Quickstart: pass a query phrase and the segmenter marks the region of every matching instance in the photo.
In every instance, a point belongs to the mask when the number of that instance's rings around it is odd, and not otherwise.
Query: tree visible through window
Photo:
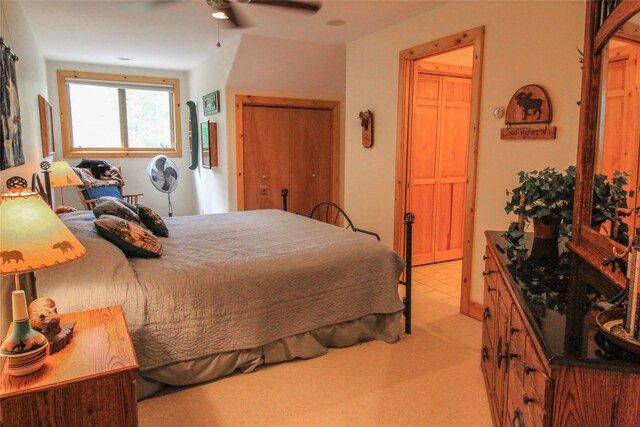
[[[179,81],[174,79],[160,79],[145,77],[108,75],[91,73],[80,73],[58,70],[59,84],[68,96],[61,100],[62,122],[65,157],[80,157],[90,154],[125,154],[153,155],[159,152],[170,153],[179,153],[180,147],[178,98],[179,94]]]

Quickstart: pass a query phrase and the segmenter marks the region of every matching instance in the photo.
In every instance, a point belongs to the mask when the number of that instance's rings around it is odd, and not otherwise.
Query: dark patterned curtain
[[[2,142],[0,149],[0,171],[5,169],[24,164],[25,162],[21,137],[21,121],[17,87],[17,80],[15,64],[17,57],[6,46],[2,44],[0,59],[0,119],[1,123],[0,130],[0,138]]]

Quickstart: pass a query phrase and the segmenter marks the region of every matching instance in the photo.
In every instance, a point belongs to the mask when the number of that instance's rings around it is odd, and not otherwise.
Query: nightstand
[[[121,307],[116,306],[94,310],[61,315],[62,322],[76,321],[73,339],[63,350],[48,357],[42,368],[33,374],[21,377],[10,376],[6,373],[7,364],[3,367],[0,379],[0,425],[5,427],[30,425],[83,426],[137,426],[137,406],[136,377],[139,367]]]

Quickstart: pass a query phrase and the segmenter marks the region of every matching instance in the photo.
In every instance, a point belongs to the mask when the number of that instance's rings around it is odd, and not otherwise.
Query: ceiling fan
[[[293,11],[304,12],[312,14],[320,10],[322,3],[307,1],[283,0],[235,0],[236,2],[241,3],[271,6],[289,9]],[[204,0],[208,5],[215,9],[226,17],[234,27],[242,28],[248,25],[238,16],[238,15],[234,10],[233,2],[230,0]]]

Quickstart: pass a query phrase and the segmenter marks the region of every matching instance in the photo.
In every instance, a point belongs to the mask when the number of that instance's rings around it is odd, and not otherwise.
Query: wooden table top
[[[31,374],[20,377],[6,374],[9,363],[5,363],[0,376],[0,398],[61,386],[108,374],[131,370],[137,372],[139,367],[121,307],[114,306],[100,309],[65,314],[61,315],[61,322],[76,321],[73,338],[69,344],[60,351],[48,357],[41,369]],[[11,325],[7,334],[13,329]]]

